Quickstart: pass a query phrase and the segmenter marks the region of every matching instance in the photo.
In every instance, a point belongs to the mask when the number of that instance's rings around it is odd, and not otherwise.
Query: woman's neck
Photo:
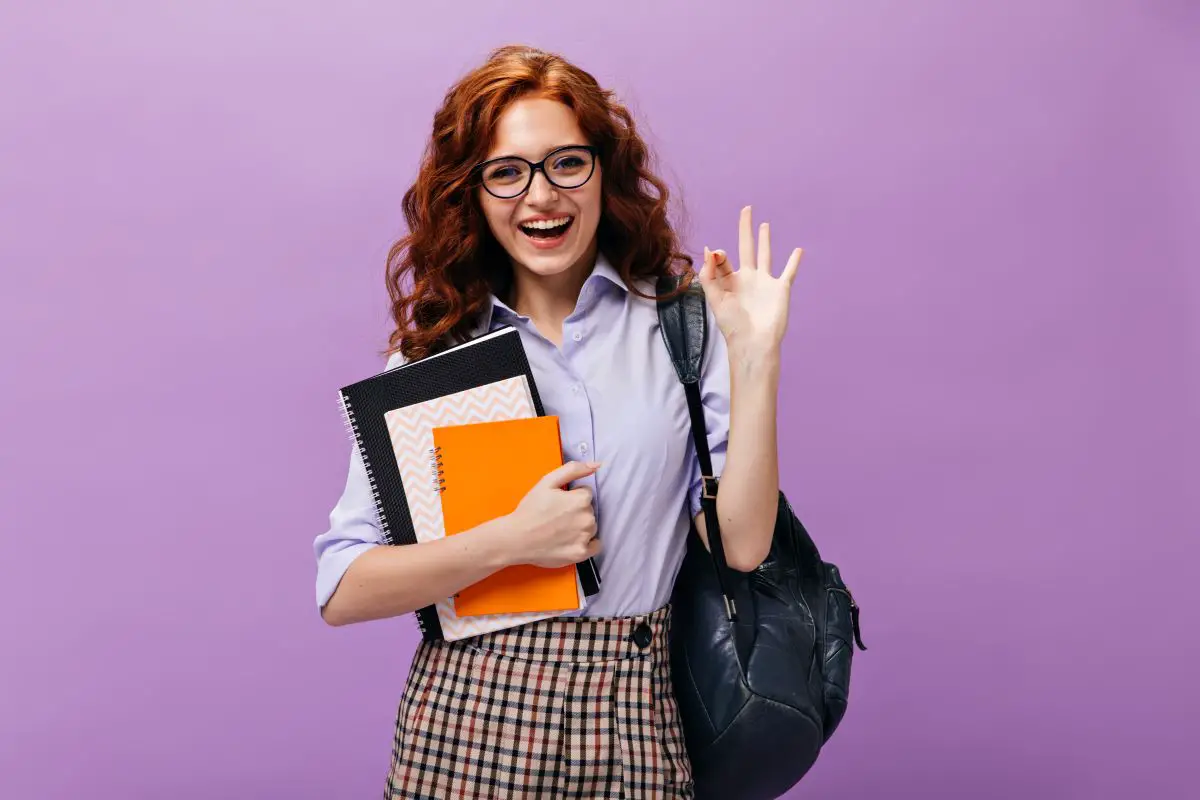
[[[568,269],[560,274],[542,276],[518,266],[513,266],[513,279],[511,287],[510,306],[516,313],[528,317],[543,334],[557,344],[561,342],[562,323],[576,307],[581,289],[595,264],[595,250]]]

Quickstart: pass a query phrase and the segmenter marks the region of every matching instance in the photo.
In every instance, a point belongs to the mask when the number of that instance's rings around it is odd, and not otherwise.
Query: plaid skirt
[[[422,642],[417,649],[397,715],[395,738],[385,797],[447,800],[454,798],[621,798],[644,800],[693,798],[691,771],[671,683],[667,642],[669,605],[647,615],[613,618],[555,618],[455,642]]]

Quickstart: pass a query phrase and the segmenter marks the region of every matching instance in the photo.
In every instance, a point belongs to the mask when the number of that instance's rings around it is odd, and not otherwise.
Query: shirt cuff
[[[316,596],[318,609],[323,609],[333,594],[351,563],[364,552],[380,545],[372,542],[341,542],[322,552],[319,560],[316,583]]]

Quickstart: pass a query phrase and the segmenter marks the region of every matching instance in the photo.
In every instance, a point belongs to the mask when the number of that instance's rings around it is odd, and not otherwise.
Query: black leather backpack
[[[814,543],[781,491],[771,551],[764,563],[748,574],[733,570],[726,563],[716,512],[717,476],[713,476],[699,387],[700,370],[708,333],[704,294],[697,283],[674,299],[659,301],[658,311],[663,337],[688,400],[693,438],[705,483],[702,502],[711,554],[693,528],[673,593],[670,645],[673,682],[695,780],[696,797],[717,800],[767,800],[782,795],[806,774],[846,713],[854,644],[864,651],[859,629],[859,609],[835,566],[822,560]],[[659,296],[675,290],[679,278],[668,276],[658,281]]]

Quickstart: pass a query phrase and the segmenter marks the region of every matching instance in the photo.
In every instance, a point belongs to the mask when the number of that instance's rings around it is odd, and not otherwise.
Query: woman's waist
[[[558,663],[591,663],[645,657],[665,657],[671,610],[668,603],[648,613],[617,616],[592,616],[586,615],[558,616],[462,640],[460,644],[473,650],[505,657],[537,662]]]

